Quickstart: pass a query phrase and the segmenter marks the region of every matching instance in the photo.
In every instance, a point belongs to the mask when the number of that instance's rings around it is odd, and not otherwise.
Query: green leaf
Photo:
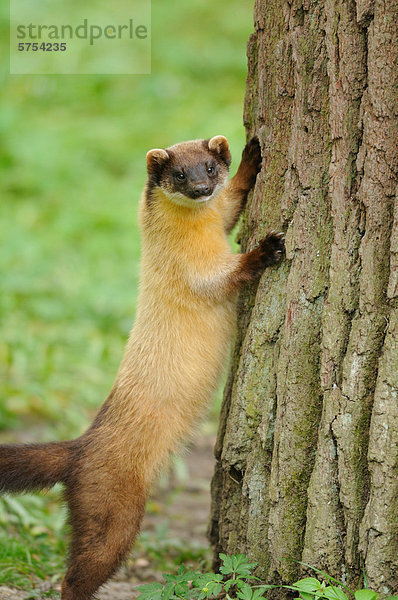
[[[318,592],[318,591],[313,593],[300,591],[300,596],[301,600],[313,600],[314,596],[314,593],[316,593],[316,597],[320,597],[318,596],[321,595],[323,591],[323,587],[322,590]]]
[[[236,572],[239,576],[247,578],[250,576],[254,567],[257,566],[257,563],[247,563],[240,566],[239,566]]]
[[[162,600],[170,600],[173,598],[174,594],[175,586],[173,582],[170,582],[165,585],[162,595]]]
[[[357,590],[354,594],[356,600],[375,600],[378,598],[379,594],[369,589],[360,589],[362,590]]]
[[[159,583],[152,583],[150,584],[146,584],[138,587],[137,589],[141,592],[137,599],[138,600],[162,600],[163,586]]]
[[[310,577],[306,577],[294,583],[293,586],[294,587],[301,592],[301,591],[306,592],[313,592],[320,589],[321,587],[321,583],[315,578]]]
[[[244,582],[240,582],[239,588],[240,588],[237,592],[237,597],[241,600],[252,600],[253,596],[253,592],[251,586]]]
[[[263,589],[261,588],[257,588],[256,590],[255,588],[252,598],[252,600],[257,600],[264,599],[265,597],[263,594]]]
[[[189,586],[187,581],[183,581],[178,583],[177,584],[175,587],[175,594],[178,595],[184,595],[188,592]]]
[[[328,599],[329,600],[348,600],[347,596],[340,588],[332,586],[328,586],[323,590],[322,595],[324,597]]]
[[[212,572],[208,572],[210,573],[200,574],[196,574],[192,581],[194,587],[201,588],[206,587],[207,583],[211,581],[215,581],[220,582],[223,580],[223,576],[220,574],[216,574]]]
[[[265,598],[263,594],[263,585],[259,588],[253,589],[248,583],[244,583],[240,590],[237,593],[237,597],[241,600],[260,600]]]
[[[208,583],[206,587],[208,588],[209,592],[215,596],[218,596],[220,593],[222,589],[222,585],[218,582],[212,581]]]
[[[240,554],[231,556],[233,566],[236,573],[240,575],[245,577],[249,576],[253,568],[257,566],[257,563],[255,562],[252,563],[248,562],[248,557],[244,554]]]
[[[217,575],[213,573],[206,573],[201,576],[196,578],[192,583],[195,588],[200,590],[200,598],[206,598],[213,594],[213,595],[217,595],[221,592],[222,586],[220,582],[222,579],[222,575]]]
[[[340,581],[332,577],[327,573],[324,571],[320,570],[313,566],[303,562],[299,562],[299,565],[300,564],[311,569],[317,573],[323,576],[326,580],[330,582],[334,582],[340,586],[341,587],[349,591],[350,591],[349,588]]]
[[[242,577],[248,577],[255,566],[257,566],[257,563],[249,563],[248,558],[245,554],[241,554],[228,556],[220,552],[219,556],[223,563],[220,568],[220,572],[224,574],[229,574],[234,573]]]
[[[219,570],[220,570],[220,573],[227,574],[234,572],[234,566],[233,568],[232,558],[220,552],[219,557],[223,563]]]

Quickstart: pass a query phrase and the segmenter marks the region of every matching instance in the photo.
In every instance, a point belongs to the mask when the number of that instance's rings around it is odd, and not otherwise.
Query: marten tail
[[[20,492],[37,490],[51,487],[57,483],[66,480],[70,460],[72,441],[41,444],[9,445],[0,445],[0,492]]]

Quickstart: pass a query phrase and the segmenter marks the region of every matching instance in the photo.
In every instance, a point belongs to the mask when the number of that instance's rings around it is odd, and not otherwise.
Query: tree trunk
[[[257,0],[255,7],[255,31],[248,44],[249,68],[244,119],[248,136],[259,135],[264,164],[238,234],[243,248],[252,248],[270,228],[286,230],[286,259],[280,267],[266,270],[258,286],[245,290],[239,299],[237,339],[223,404],[216,454],[210,536],[216,552],[245,552],[259,563],[258,574],[269,583],[292,582],[304,571],[297,561],[309,563],[354,586],[362,583],[365,569],[369,586],[384,594],[397,593],[398,527],[398,272],[397,129],[397,0]]]

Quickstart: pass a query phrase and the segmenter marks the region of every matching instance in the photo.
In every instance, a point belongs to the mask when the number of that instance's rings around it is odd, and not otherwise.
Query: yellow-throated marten
[[[258,139],[253,139],[246,145],[237,174],[227,183],[230,154],[226,137],[216,136],[209,140],[196,140],[177,144],[168,148],[150,150],[147,155],[148,180],[141,200],[140,219],[142,235],[141,282],[136,318],[114,386],[88,431],[76,440],[56,443],[0,446],[0,491],[17,492],[51,487],[57,482],[64,483],[72,534],[67,572],[62,587],[62,600],[89,600],[100,586],[112,575],[128,551],[139,529],[149,488],[158,469],[193,428],[216,388],[225,363],[235,318],[235,296],[241,285],[259,276],[265,267],[279,262],[283,251],[283,234],[270,232],[257,248],[245,254],[233,254],[226,236],[235,225],[261,165],[261,155]]]

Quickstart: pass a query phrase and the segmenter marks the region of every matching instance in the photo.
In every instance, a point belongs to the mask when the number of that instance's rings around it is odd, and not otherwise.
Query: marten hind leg
[[[95,484],[79,486],[67,490],[67,496],[70,512],[70,521],[72,528],[72,538],[69,554],[68,568],[62,586],[62,600],[90,600],[101,585],[113,575],[130,549],[139,530],[145,507],[145,495],[136,485],[133,490],[131,479],[124,484],[119,480],[111,485],[100,480]]]

